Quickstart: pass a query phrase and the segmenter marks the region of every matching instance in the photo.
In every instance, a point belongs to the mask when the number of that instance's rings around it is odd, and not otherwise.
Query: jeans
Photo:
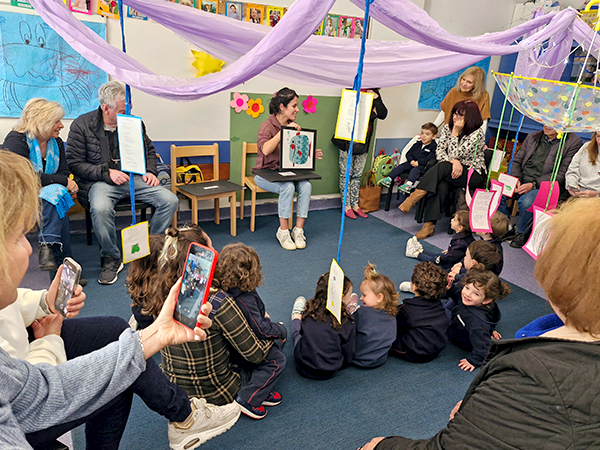
[[[115,226],[115,216],[114,205],[121,199],[129,196],[129,182],[118,186],[101,181],[93,183],[88,195],[90,206],[90,211],[94,230],[100,244],[102,257],[109,256],[120,260],[120,251],[118,247]],[[151,187],[145,183],[140,175],[133,175],[135,184],[135,196],[136,200],[147,202],[156,208],[149,225],[149,234],[162,234],[171,225],[173,217],[177,210],[178,204],[177,196],[170,191],[161,186]]]
[[[349,175],[347,195],[346,202],[346,206],[354,209],[358,206],[361,178],[367,159],[367,153],[364,153],[352,156],[351,167]],[[345,184],[345,174],[347,165],[348,153],[347,151],[339,151],[339,162],[340,178],[339,182],[341,195],[343,196]]]
[[[292,204],[294,193],[298,191],[297,210],[297,217],[303,218],[307,218],[308,215],[312,186],[309,180],[304,180],[291,182],[270,182],[261,177],[256,175],[254,179],[258,187],[266,191],[279,194],[278,205],[278,217],[285,219],[289,219],[292,214]]]
[[[401,175],[401,173],[409,171],[409,174],[407,180],[413,183],[418,179],[422,172],[421,170],[422,168],[421,166],[413,167],[408,161],[401,164],[393,169],[389,176],[392,180]]]
[[[56,207],[52,204],[42,199],[41,210],[41,228],[38,234],[38,242],[49,244],[60,244],[53,246],[54,259],[57,265],[62,264],[62,260],[66,257],[71,257],[72,253],[70,241],[70,229],[69,218],[67,214],[62,218],[59,217]]]
[[[518,233],[525,234],[531,229],[533,218],[533,213],[527,210],[531,207],[540,189],[533,189],[527,193],[517,197],[517,201],[519,212],[519,220],[516,226],[516,230]],[[510,213],[506,202],[506,198],[504,195],[497,210],[505,214],[510,220]]]
[[[133,393],[137,394],[146,404],[151,409],[172,421],[182,422],[191,414],[189,399],[185,391],[169,381],[151,357],[146,362],[146,369],[127,390],[89,416],[27,435],[27,439],[33,448],[43,448],[66,432],[82,424],[86,423],[86,449],[117,450],[128,419]],[[87,354],[117,340],[120,335],[129,325],[122,318],[104,316],[100,317],[77,318],[64,321],[61,332],[68,360]]]
[[[435,263],[436,263],[437,258],[441,256],[441,253],[437,253],[424,251],[420,253],[419,254],[417,258],[420,261],[429,261]]]

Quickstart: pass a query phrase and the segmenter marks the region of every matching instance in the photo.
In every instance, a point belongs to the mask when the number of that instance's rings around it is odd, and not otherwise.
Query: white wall
[[[222,92],[200,100],[184,103],[156,98],[134,90],[133,95],[134,113],[143,117],[148,127],[149,135],[155,140],[229,140],[229,92]],[[152,70],[160,74],[178,77],[195,77],[195,69],[190,65],[193,61],[190,45],[168,30],[155,23],[127,19],[125,24],[128,53]],[[502,30],[509,27],[516,0],[412,0],[416,5],[425,9],[444,28],[456,34],[467,36]],[[410,137],[418,132],[420,125],[435,118],[436,112],[417,110],[420,83],[410,85],[383,89],[382,96],[390,112],[388,118],[378,125],[377,137],[386,138]],[[239,87],[240,91],[261,93],[274,92],[286,83],[258,76]],[[338,0],[331,13],[361,16],[362,11],[347,0]],[[324,95],[339,95],[340,90],[297,85],[292,86],[301,94]],[[111,44],[120,48],[120,31],[118,21],[107,19],[107,39]],[[385,40],[396,40],[402,38],[376,22],[370,38]],[[6,135],[17,120],[11,119],[0,119],[0,138]],[[276,5],[291,6],[293,0],[277,0]],[[25,12],[23,8],[2,7],[13,12]],[[67,137],[70,121],[65,121],[66,128],[62,133],[63,138]],[[493,81],[488,84],[488,91],[493,92]],[[497,67],[497,62],[493,59],[492,68]],[[94,16],[98,20],[105,20]]]

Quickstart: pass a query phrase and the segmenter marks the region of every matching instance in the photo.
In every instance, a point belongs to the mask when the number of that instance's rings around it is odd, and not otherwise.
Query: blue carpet
[[[418,366],[391,357],[383,367],[368,371],[352,368],[343,371],[331,380],[315,381],[301,378],[294,369],[292,345],[287,345],[284,350],[289,362],[277,386],[284,399],[281,405],[271,408],[266,419],[255,421],[243,416],[230,431],[205,443],[201,449],[355,449],[375,436],[398,434],[414,438],[429,437],[446,425],[450,410],[462,397],[475,374],[462,372],[456,365],[467,354],[450,345],[435,361]],[[297,295],[312,296],[319,276],[328,270],[332,259],[336,256],[340,221],[339,210],[311,211],[305,230],[308,244],[307,249],[290,252],[282,250],[275,237],[278,222],[275,216],[256,217],[256,232],[249,232],[249,219],[238,222],[238,237],[229,236],[229,221],[224,219],[219,226],[211,222],[202,223],[217,249],[231,242],[243,242],[254,247],[260,256],[265,276],[259,291],[273,320],[285,322],[290,333],[290,310]],[[340,263],[346,274],[354,283],[354,291],[358,293],[364,267],[369,262],[373,263],[396,284],[410,279],[416,260],[404,257],[405,242],[411,235],[371,216],[367,219],[347,221]],[[111,286],[99,286],[95,280],[100,270],[97,243],[90,247],[85,244],[85,236],[73,235],[74,257],[81,263],[90,282],[85,289],[88,297],[82,316],[115,315],[128,319],[130,315],[129,300],[124,287],[125,271],[121,274],[117,283]],[[121,449],[168,449],[166,420],[150,410],[136,397]],[[534,319],[551,311],[544,300],[514,285],[513,294],[498,304],[504,316],[497,329],[504,337],[512,337],[517,329]],[[84,448],[81,429],[72,433],[76,450]],[[425,248],[434,249],[430,244],[424,241]]]

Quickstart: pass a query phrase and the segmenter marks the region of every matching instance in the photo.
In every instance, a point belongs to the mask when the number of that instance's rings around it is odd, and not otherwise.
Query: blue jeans
[[[533,213],[527,210],[531,207],[540,189],[534,189],[529,192],[518,197],[517,201],[519,212],[519,220],[516,226],[517,233],[526,234],[531,229],[533,218]],[[506,197],[503,195],[498,210],[510,218],[510,213],[506,201]]]
[[[278,205],[278,217],[285,219],[289,219],[293,213],[291,209],[294,193],[298,191],[297,210],[297,217],[303,218],[307,218],[308,214],[312,187],[310,181],[306,180],[291,182],[270,182],[261,177],[256,175],[254,179],[258,187],[266,191],[279,194]]]
[[[42,199],[41,210],[41,228],[38,234],[38,242],[49,244],[60,244],[53,247],[54,258],[57,266],[61,264],[64,257],[71,257],[72,253],[70,241],[70,229],[69,218],[66,213],[63,218],[59,217],[56,207],[52,204]]]
[[[93,226],[101,248],[101,257],[109,256],[120,260],[120,252],[117,242],[114,205],[121,199],[129,196],[129,182],[118,186],[101,181],[93,183],[88,195]],[[173,217],[177,210],[178,204],[177,196],[170,191],[161,186],[151,187],[145,183],[140,175],[133,175],[135,184],[135,196],[136,200],[147,202],[156,208],[149,225],[149,234],[162,234],[171,225]]]
[[[129,388],[110,402],[87,417],[36,432],[27,434],[27,439],[33,448],[43,448],[66,432],[82,424],[86,424],[86,449],[117,450],[128,419],[133,393],[137,394],[146,404],[151,409],[172,421],[180,422],[185,420],[191,412],[188,395],[180,388],[169,381],[151,357],[146,362],[146,368]],[[61,332],[68,360],[87,354],[117,340],[121,333],[130,325],[119,317],[95,317],[69,319],[64,321]]]

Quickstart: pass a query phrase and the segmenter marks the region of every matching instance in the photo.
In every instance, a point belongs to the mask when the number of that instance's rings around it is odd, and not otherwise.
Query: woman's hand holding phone
[[[66,318],[73,318],[77,316],[85,304],[86,295],[83,291],[83,288],[78,284],[75,289],[72,297],[68,300],[66,309],[67,310]],[[46,302],[50,310],[54,313],[59,313],[56,308],[55,303],[62,274],[63,264],[57,270],[54,278],[48,290],[46,298]]]

